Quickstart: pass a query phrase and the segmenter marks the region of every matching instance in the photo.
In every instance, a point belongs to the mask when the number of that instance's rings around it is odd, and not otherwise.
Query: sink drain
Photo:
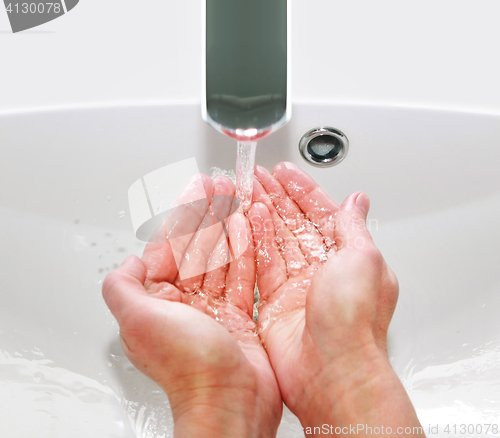
[[[308,131],[301,139],[299,145],[299,150],[303,158],[312,165],[319,167],[329,167],[340,163],[347,155],[349,145],[347,137],[340,131],[334,128],[328,127],[319,127]]]

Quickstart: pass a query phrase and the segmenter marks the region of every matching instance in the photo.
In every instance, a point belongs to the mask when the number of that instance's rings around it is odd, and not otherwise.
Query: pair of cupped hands
[[[275,166],[273,174],[256,165],[252,204],[245,214],[240,208],[225,221],[226,229],[214,237],[213,233],[194,234],[172,245],[168,234],[147,243],[142,259],[130,255],[120,267],[108,275],[103,286],[103,297],[119,324],[123,349],[133,364],[162,387],[168,395],[174,418],[176,437],[275,437],[282,413],[282,401],[299,418],[304,428],[329,426],[333,435],[355,424],[406,426],[419,424],[406,392],[389,364],[386,341],[388,328],[398,297],[398,281],[375,245],[366,227],[370,199],[363,193],[353,193],[339,206],[310,176],[293,164],[284,162]],[[235,186],[228,177],[199,175],[209,200],[235,196]],[[186,208],[176,226],[201,229],[214,221],[212,208]],[[206,266],[205,272],[187,278],[178,274],[190,263]],[[255,281],[260,293],[257,323],[253,318]],[[216,263],[230,253],[228,239],[234,256],[230,263]]]

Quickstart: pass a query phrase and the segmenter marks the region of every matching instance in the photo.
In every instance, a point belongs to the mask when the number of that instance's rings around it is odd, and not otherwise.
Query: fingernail
[[[277,175],[281,172],[285,170],[295,171],[298,169],[297,168],[293,163],[287,162],[281,162],[277,164],[276,164],[273,169],[273,175]]]
[[[224,179],[223,175],[216,175],[215,177],[214,175],[213,182],[214,190],[216,189],[220,189],[221,187],[224,183]]]
[[[367,216],[369,209],[370,205],[370,201],[367,195],[363,193],[360,193],[356,198],[355,202],[357,207],[362,211],[365,217]]]
[[[297,167],[294,163],[288,162],[284,162],[280,163],[282,166],[290,170],[294,170],[298,169],[298,165]]]
[[[237,212],[231,216],[231,220],[229,226],[229,239],[233,254],[236,259],[245,252],[249,244],[249,237],[247,233],[245,218],[243,214]]]

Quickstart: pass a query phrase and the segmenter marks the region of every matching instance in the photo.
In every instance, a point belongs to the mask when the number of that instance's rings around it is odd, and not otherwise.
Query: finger
[[[372,237],[366,227],[366,220],[370,205],[369,199],[367,195],[361,192],[357,192],[348,196],[342,204],[337,215],[335,234],[334,238],[338,252],[347,249],[362,249],[367,245],[373,245]]]
[[[175,302],[182,302],[182,294],[180,290],[171,283],[168,282],[152,283],[149,288],[146,289],[147,294],[153,298],[165,300]]]
[[[211,196],[213,192],[213,183],[212,179],[208,176],[200,173],[191,177],[176,201],[176,205],[179,206],[190,203],[196,200],[206,198]]]
[[[105,279],[103,284],[102,291],[103,297],[108,307],[119,323],[122,321],[124,316],[129,309],[133,309],[138,302],[140,302],[141,298],[147,296],[144,286],[147,272],[144,264],[137,256],[128,256],[120,267],[108,274]]]
[[[207,272],[207,264],[210,256],[216,246],[220,236],[223,234],[223,220],[228,216],[234,196],[235,188],[231,180],[225,176],[219,175],[213,181],[213,194],[210,207],[206,212],[203,220],[200,224],[198,230],[193,236],[182,258],[181,264],[176,284],[182,290],[193,292],[201,288],[205,272]]]
[[[231,258],[228,241],[226,234],[222,233],[219,238],[219,240],[207,263],[207,272],[204,276],[202,288],[204,293],[216,299],[220,298],[224,295],[226,287],[226,275]]]
[[[251,317],[253,317],[253,310],[256,270],[254,256],[254,250],[253,239],[249,221],[242,213],[238,212],[229,217],[229,239],[234,259],[230,262],[226,278],[226,295],[228,302],[240,309]]]
[[[176,207],[170,211],[163,223],[146,246],[142,258],[147,270],[147,279],[145,285],[147,289],[154,283],[168,282],[174,283],[184,252],[188,245],[195,230],[196,231],[208,208],[208,201],[194,202],[202,196],[211,196],[213,191],[211,179],[206,175],[200,174],[191,179],[177,201],[180,206]]]
[[[213,186],[212,181],[207,175],[199,174],[192,178],[183,190],[176,202],[177,206],[171,210],[164,220],[166,236],[169,240],[172,251],[177,267],[181,266],[183,256],[192,238],[199,227],[209,209],[209,200],[213,193]]]
[[[164,241],[160,242],[160,238],[156,239],[158,241],[150,242],[145,247],[142,259],[147,271],[147,277],[145,283],[145,288],[148,289],[153,285],[158,283],[165,282],[173,283],[174,280],[177,274],[177,266],[170,243],[164,236]],[[161,234],[165,234],[163,227],[162,228]]]
[[[209,206],[209,200],[213,193],[214,188],[212,180],[207,175],[199,174],[192,177],[186,185],[176,201],[176,207],[169,211],[172,213],[166,217],[165,222],[167,233],[167,237],[171,239],[186,235],[192,234],[198,229],[199,225],[204,218]]]
[[[209,295],[215,298],[219,298],[224,295],[226,288],[226,275],[231,258],[231,253],[229,244],[228,231],[229,218],[221,216],[220,220],[224,222],[224,231],[220,236],[218,244],[210,256],[207,266],[207,272],[204,277],[203,288]],[[234,212],[239,210],[239,199],[234,196],[229,213],[229,217]]]
[[[274,225],[276,233],[276,242],[278,249],[286,264],[288,276],[293,277],[299,274],[301,271],[309,266],[300,248],[298,240],[291,231],[290,231],[276,211],[269,196],[258,180],[255,180],[254,185],[254,199],[265,204],[271,215]]]
[[[269,212],[265,205],[261,203],[254,203],[249,211],[248,216],[251,224],[255,249],[257,266],[257,284],[260,292],[261,300],[266,301],[287,279],[285,263],[278,251],[274,242],[275,236],[274,226]]]
[[[288,195],[300,208],[307,218],[317,226],[324,237],[333,241],[335,216],[339,209],[339,205],[334,201],[328,195],[318,184],[314,179],[301,169],[292,163],[287,162],[283,162],[276,165],[272,171]]]
[[[276,210],[271,199],[269,194],[266,191],[258,179],[254,175],[253,196],[253,202],[259,202],[265,204],[271,214],[275,213],[277,214]]]
[[[269,195],[277,212],[284,222],[287,228],[297,237],[300,248],[306,259],[309,264],[322,262],[326,260],[326,252],[322,235],[315,227],[305,216],[297,205],[290,198],[277,179],[261,166],[256,166],[255,171],[255,175]]]

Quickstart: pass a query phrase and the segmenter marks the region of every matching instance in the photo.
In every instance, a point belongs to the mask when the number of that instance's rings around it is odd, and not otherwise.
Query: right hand
[[[284,402],[300,419],[304,427],[328,424],[335,426],[362,423],[375,425],[420,425],[405,391],[389,363],[387,352],[387,331],[398,298],[398,283],[395,275],[387,265],[365,226],[369,205],[369,198],[363,193],[353,193],[340,206],[327,195],[310,176],[291,163],[280,163],[274,169],[275,176],[258,166],[255,173],[254,203],[249,213],[256,248],[258,285],[260,292],[259,325],[260,335],[276,374]],[[399,411],[393,412],[395,403]]]

